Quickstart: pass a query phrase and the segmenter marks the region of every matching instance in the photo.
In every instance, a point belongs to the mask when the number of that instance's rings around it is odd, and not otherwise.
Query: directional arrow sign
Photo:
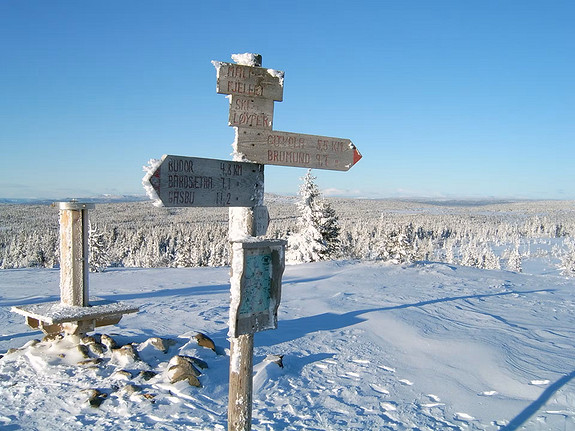
[[[217,70],[217,93],[266,98],[271,100],[282,101],[283,97],[283,86],[284,72],[258,67],[214,61],[212,62]]]
[[[160,163],[145,176],[143,181],[146,189],[166,207],[253,207],[259,197],[264,191],[264,168],[261,164],[169,155],[164,155]]]
[[[238,128],[236,147],[236,151],[245,155],[248,160],[263,164],[332,170],[347,171],[361,159],[361,155],[353,143],[347,139],[301,134],[279,131],[272,131]]]

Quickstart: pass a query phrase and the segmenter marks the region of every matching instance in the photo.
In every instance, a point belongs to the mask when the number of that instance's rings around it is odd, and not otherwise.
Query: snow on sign
[[[279,101],[283,101],[283,86],[284,72],[266,68],[215,61],[212,62],[217,70],[217,81],[216,92],[222,94],[239,95],[243,96],[264,98]]]
[[[285,260],[283,255],[286,241],[282,240],[266,240],[262,241],[247,240],[233,242],[230,317],[230,336],[234,337],[277,328],[277,311],[280,303],[281,291],[281,279],[285,265]]]
[[[267,131],[240,127],[237,134],[237,151],[245,155],[248,160],[262,164],[286,166],[343,171],[347,171],[361,159],[361,155],[353,143],[348,139],[294,133],[271,130]]]
[[[164,155],[162,159],[157,165],[150,168],[143,181],[144,186],[151,198],[167,207],[252,207],[264,190],[264,171],[262,165],[251,163],[169,155]]]

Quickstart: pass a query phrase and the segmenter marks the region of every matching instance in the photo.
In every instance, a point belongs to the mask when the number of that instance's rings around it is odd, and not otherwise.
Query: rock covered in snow
[[[88,396],[86,401],[88,402],[91,407],[98,408],[108,396],[107,394],[97,389],[88,389],[84,391],[87,395]]]
[[[187,356],[177,355],[170,360],[168,367],[168,376],[172,384],[185,380],[192,386],[201,387],[201,384],[197,377],[201,375],[201,373],[194,364],[193,358]]]
[[[215,353],[216,349],[215,344],[211,338],[210,338],[206,335],[200,332],[193,337],[197,340],[197,341],[200,346],[208,348],[214,351]]]
[[[123,346],[112,351],[112,356],[118,359],[126,359],[130,361],[139,361],[140,359],[138,352],[135,347],[131,344],[127,344]]]
[[[164,353],[167,353],[170,347],[176,344],[175,340],[168,339],[164,339],[159,337],[150,337],[144,344],[148,343],[149,344],[158,350]]]
[[[101,343],[105,346],[110,350],[118,348],[118,346],[116,342],[113,338],[106,334],[102,334],[100,338],[101,339]]]

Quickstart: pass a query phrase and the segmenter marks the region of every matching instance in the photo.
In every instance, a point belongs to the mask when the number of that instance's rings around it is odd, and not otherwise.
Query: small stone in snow
[[[197,333],[194,337],[197,341],[200,346],[208,348],[214,351],[215,352],[216,351],[215,344],[212,339],[211,339],[206,335],[202,333]]]
[[[95,342],[87,345],[88,348],[91,353],[97,356],[101,356],[103,355],[105,350],[105,346],[102,344]]]
[[[183,380],[187,380],[190,385],[198,387],[201,387],[201,384],[197,378],[201,373],[194,365],[190,357],[180,356],[179,355],[172,358],[169,363],[168,376],[172,384],[176,383]]]
[[[106,346],[109,350],[116,349],[118,346],[115,340],[111,337],[105,334],[102,334],[101,337],[101,343]]]
[[[31,347],[36,346],[39,342],[40,344],[40,340],[36,339],[34,339],[29,341],[22,347],[26,348],[27,347]]]
[[[163,353],[167,353],[169,349],[169,347],[175,344],[175,340],[164,339],[157,337],[152,337],[147,340],[149,344],[150,344],[158,350],[162,351]]]
[[[125,370],[118,370],[113,373],[113,375],[114,377],[119,378],[123,380],[128,380],[132,378],[132,376],[130,372]]]
[[[283,368],[283,359],[284,355],[269,355],[264,359],[268,362],[272,362],[275,363],[281,368]]]
[[[94,366],[100,364],[103,360],[100,358],[91,358],[89,359],[88,359],[78,362],[78,365],[83,366]]]
[[[63,339],[64,338],[63,334],[59,333],[52,333],[45,335],[42,339],[42,341],[46,342],[47,341],[59,341]]]
[[[157,373],[152,371],[140,371],[139,375],[143,380],[147,381],[151,379],[157,375]]]
[[[82,344],[88,345],[97,342],[95,337],[94,336],[90,336],[87,335],[83,337],[82,338],[81,340]]]
[[[149,400],[153,403],[155,402],[154,398],[157,396],[154,394],[149,393],[145,393],[141,395],[143,396],[143,397]]]
[[[136,393],[136,392],[140,392],[142,391],[142,387],[139,386],[134,384],[128,384],[122,388],[122,392],[123,392],[130,395]]]
[[[77,351],[85,358],[89,358],[89,350],[87,346],[80,344],[76,346]]]
[[[179,355],[175,355],[169,362],[169,369],[177,367],[181,368],[187,372],[196,376],[201,375],[201,372],[196,368],[194,358],[187,356]]]
[[[98,408],[107,397],[107,394],[102,392],[97,389],[88,389],[84,391],[88,394],[88,398],[87,400],[91,407]]]
[[[114,348],[113,354],[129,358],[135,361],[139,361],[140,359],[139,355],[137,351],[132,344],[127,344],[119,348],[115,349]]]

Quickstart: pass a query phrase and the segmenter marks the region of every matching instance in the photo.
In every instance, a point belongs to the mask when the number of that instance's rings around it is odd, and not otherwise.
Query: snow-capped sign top
[[[260,54],[250,53],[244,53],[242,54],[232,54],[231,57],[234,62],[238,64],[249,66],[261,66],[262,62],[262,57]]]
[[[217,71],[217,93],[263,98],[278,101],[283,101],[283,82],[284,72],[260,67],[248,66],[241,64],[212,61]]]

